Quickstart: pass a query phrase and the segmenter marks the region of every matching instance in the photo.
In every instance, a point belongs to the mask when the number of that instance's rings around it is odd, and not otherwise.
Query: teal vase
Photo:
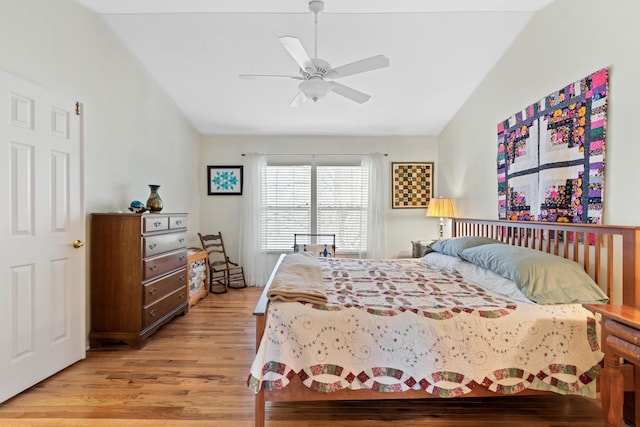
[[[150,212],[160,212],[163,208],[163,202],[158,192],[159,185],[149,185],[151,192],[147,200],[146,207]]]

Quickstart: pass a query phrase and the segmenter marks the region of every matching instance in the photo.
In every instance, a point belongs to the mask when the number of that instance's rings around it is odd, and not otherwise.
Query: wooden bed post
[[[622,294],[623,298],[623,304],[635,308],[640,308],[640,292],[637,291],[637,287],[640,286],[640,254],[640,231],[637,227],[626,232],[623,239],[623,264],[622,281],[627,284],[635,282],[635,286],[623,286]],[[629,405],[625,415],[634,419],[629,420],[635,425],[639,425],[640,419],[640,370],[637,365],[632,365],[634,374],[629,377],[633,379],[633,395],[628,395],[630,387],[627,387],[626,396],[619,396],[622,401],[628,400],[624,405]],[[604,408],[604,399],[603,401],[603,410]],[[609,417],[607,413],[605,416]]]
[[[260,390],[255,396],[255,427],[264,427],[265,423],[265,401],[264,390]],[[255,314],[256,318],[256,352],[259,347],[264,330],[265,330],[266,318],[265,314]]]
[[[266,326],[267,315],[266,316],[269,303],[268,294],[270,286],[280,265],[284,259],[286,254],[281,254],[273,269],[259,300],[255,306],[253,314],[256,320],[256,344],[255,346],[257,354]],[[261,389],[255,396],[255,427],[265,427],[265,391]]]
[[[636,287],[640,284],[640,261],[635,254],[640,254],[640,230],[636,229],[632,229],[625,234],[623,244],[623,283],[635,283],[637,286],[625,286],[623,290],[623,304],[634,307],[640,307],[640,293],[636,291]]]
[[[261,389],[255,396],[255,427],[265,427],[265,392]],[[257,309],[253,312],[256,319],[256,352],[258,351],[262,337],[264,333],[266,324],[266,307],[267,303],[265,301],[264,311],[260,313]],[[258,305],[260,305],[259,301]]]
[[[601,392],[601,400],[603,413],[603,417],[607,427],[615,427],[619,426],[622,420],[624,379],[620,369],[620,359],[618,355],[612,353],[606,348],[607,338],[609,334],[606,325],[602,326],[602,340],[603,346],[602,350],[605,354],[604,368],[601,374],[601,382],[600,386]]]

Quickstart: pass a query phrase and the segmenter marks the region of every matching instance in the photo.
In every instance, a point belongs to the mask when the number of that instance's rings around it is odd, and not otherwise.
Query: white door
[[[0,71],[0,365],[0,403],[85,357],[85,281],[84,216],[82,178],[81,121],[74,102],[33,84]]]

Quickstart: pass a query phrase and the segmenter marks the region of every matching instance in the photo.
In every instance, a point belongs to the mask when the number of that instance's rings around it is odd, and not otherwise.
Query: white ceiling
[[[238,74],[264,74],[297,75],[298,67],[278,41],[278,37],[288,35],[298,37],[312,57],[314,48],[314,23],[305,0],[77,0],[102,15],[201,134],[284,135],[438,135],[526,25],[536,11],[554,0],[326,0],[318,25],[318,56],[330,62],[333,67],[379,54],[387,55],[391,67],[342,78],[340,82],[371,95],[369,102],[358,104],[333,93],[316,103],[309,101],[297,108],[288,107],[298,90],[295,80],[240,80]]]

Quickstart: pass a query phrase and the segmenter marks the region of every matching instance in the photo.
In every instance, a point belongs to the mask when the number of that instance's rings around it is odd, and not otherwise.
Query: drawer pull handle
[[[156,295],[158,291],[157,292],[157,288],[151,288],[149,291],[150,294],[152,295]]]
[[[179,278],[179,279],[181,282],[185,280],[185,276],[183,275],[182,274]]]
[[[156,270],[158,266],[154,264],[155,265],[150,266],[150,271],[154,271]]]
[[[149,249],[152,250],[158,245],[156,243],[152,243],[150,244],[149,245]]]
[[[185,259],[185,257],[184,256],[180,256],[179,259],[180,261],[184,261]]]
[[[160,226],[162,223],[159,221],[154,222],[153,224],[156,228]]]
[[[182,293],[179,294],[179,299],[182,300],[185,298],[184,294]]]
[[[152,309],[150,312],[150,316],[152,317],[156,317],[157,315],[157,309]]]
[[[184,238],[180,238],[179,241],[181,243],[183,243],[185,239]]]
[[[176,220],[176,225],[181,225],[182,224],[182,220]]]

